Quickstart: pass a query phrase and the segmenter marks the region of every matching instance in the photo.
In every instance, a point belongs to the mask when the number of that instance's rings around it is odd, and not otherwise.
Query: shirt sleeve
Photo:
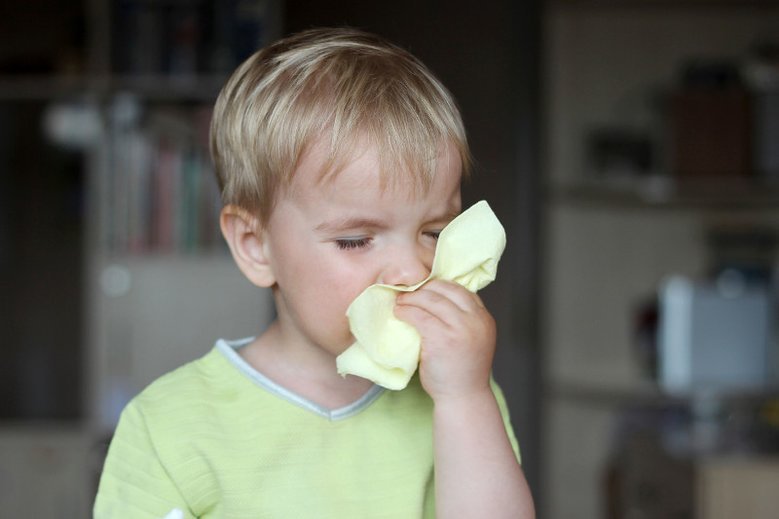
[[[135,519],[161,519],[177,509],[184,513],[177,517],[193,518],[189,508],[176,485],[169,475],[159,457],[144,416],[140,409],[131,402],[123,412],[110,446],[101,477],[93,512],[96,519],[122,518]]]
[[[509,439],[510,443],[518,462],[521,464],[521,456],[519,446],[511,422],[507,404],[503,393],[501,389],[495,381],[491,378],[490,382],[500,411],[502,416],[507,435]]]

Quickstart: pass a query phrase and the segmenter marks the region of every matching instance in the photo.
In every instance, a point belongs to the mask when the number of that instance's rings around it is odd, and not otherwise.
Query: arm
[[[457,517],[534,518],[532,499],[520,466],[510,445],[498,407],[492,392],[487,391],[459,399],[436,402],[434,410],[434,425],[436,492],[438,516],[442,518]]]
[[[495,346],[495,323],[478,296],[453,283],[436,280],[429,283],[419,290],[399,295],[395,312],[397,316],[415,326],[422,338],[420,375],[423,386],[434,401],[434,436],[436,500],[438,518],[470,517],[513,518],[531,519],[534,515],[532,499],[520,466],[512,449],[497,402],[490,386],[490,374]]]

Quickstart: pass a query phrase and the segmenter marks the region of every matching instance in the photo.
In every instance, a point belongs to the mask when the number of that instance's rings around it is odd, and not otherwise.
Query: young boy
[[[225,204],[221,217],[221,229],[239,268],[254,285],[273,289],[278,318],[260,337],[231,342],[220,340],[210,354],[159,379],[128,405],[122,416],[107,458],[95,506],[95,517],[177,517],[364,518],[462,517],[467,518],[533,517],[533,504],[520,467],[502,396],[489,380],[495,342],[495,323],[477,295],[454,283],[435,280],[398,297],[394,315],[415,327],[422,338],[419,372],[403,391],[387,391],[360,377],[338,375],[335,360],[353,341],[345,314],[348,305],[371,284],[412,285],[428,277],[439,231],[461,211],[460,184],[470,158],[460,115],[450,94],[415,57],[375,36],[349,29],[320,29],[294,35],[253,55],[234,73],[217,100],[212,123],[212,152]]]

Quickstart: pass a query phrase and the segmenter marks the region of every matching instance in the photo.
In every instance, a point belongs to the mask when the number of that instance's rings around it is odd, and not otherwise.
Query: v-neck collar
[[[314,402],[275,382],[254,368],[239,354],[238,350],[252,342],[254,337],[231,341],[220,339],[216,342],[215,347],[229,362],[254,383],[273,394],[296,405],[331,421],[344,420],[357,414],[369,406],[386,390],[375,384],[362,396],[354,402],[340,408],[330,409]]]

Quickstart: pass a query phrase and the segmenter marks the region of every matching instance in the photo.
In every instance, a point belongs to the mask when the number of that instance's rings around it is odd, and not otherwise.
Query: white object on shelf
[[[687,278],[676,276],[666,281],[660,291],[659,348],[659,375],[661,384],[668,390],[710,389],[715,390],[761,387],[771,383],[772,373],[771,331],[772,313],[768,288],[760,286],[718,286],[712,283],[695,282]]]

